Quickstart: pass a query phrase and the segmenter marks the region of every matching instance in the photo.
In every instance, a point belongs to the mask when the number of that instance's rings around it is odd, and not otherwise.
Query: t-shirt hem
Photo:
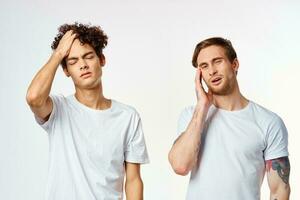
[[[52,103],[52,109],[49,117],[47,121],[45,121],[37,116],[37,115],[34,114],[34,117],[36,121],[40,126],[46,130],[47,130],[50,123],[53,119],[56,111],[56,105],[53,95],[49,95],[50,99],[51,97]]]
[[[126,162],[135,163],[142,164],[146,164],[150,163],[149,159],[134,158],[126,158],[125,160]]]
[[[265,156],[265,160],[270,160],[278,158],[283,157],[289,156],[289,153],[288,152],[284,152],[286,153],[277,154],[266,157]]]

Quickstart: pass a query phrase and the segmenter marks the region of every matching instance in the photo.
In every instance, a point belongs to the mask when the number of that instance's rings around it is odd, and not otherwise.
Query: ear
[[[239,67],[239,62],[237,58],[235,58],[232,63],[232,67],[235,73],[236,74],[237,74]]]
[[[68,71],[67,67],[64,67],[63,70],[66,76],[69,77],[70,77],[70,73]]]
[[[99,57],[99,59],[101,67],[104,67],[106,63],[105,57],[102,53]]]

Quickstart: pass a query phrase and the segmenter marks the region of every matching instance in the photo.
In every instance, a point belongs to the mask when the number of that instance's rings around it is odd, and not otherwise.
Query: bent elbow
[[[168,158],[169,159],[169,163],[171,164],[173,170],[177,175],[186,176],[190,171],[189,167],[186,165],[182,164],[182,162],[175,160],[172,156],[170,152]]]
[[[178,175],[185,176],[189,174],[190,170],[186,167],[182,167],[178,166],[179,167],[173,167],[174,172]]]
[[[28,105],[34,107],[38,107],[42,105],[42,102],[37,94],[29,92],[27,92],[26,97],[26,101]]]

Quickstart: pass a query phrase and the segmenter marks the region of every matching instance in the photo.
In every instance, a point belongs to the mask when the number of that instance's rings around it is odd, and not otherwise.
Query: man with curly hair
[[[131,200],[143,200],[143,184],[140,173],[140,164],[149,163],[147,150],[143,134],[141,120],[136,110],[132,107],[121,103],[115,100],[104,98],[101,81],[102,73],[102,68],[105,64],[105,58],[102,51],[107,44],[107,37],[100,27],[75,23],[60,25],[59,32],[52,45],[53,52],[47,63],[41,68],[32,81],[27,91],[26,100],[34,114],[36,122],[48,133],[50,150],[49,155],[50,159],[48,181],[46,192],[46,199],[56,200],[75,199],[82,200],[123,199],[123,187],[124,177],[126,177],[125,185],[126,199]],[[67,96],[50,94],[51,86],[60,63],[67,78],[71,77],[75,87],[75,94]]]
[[[236,53],[230,41],[219,37],[213,37],[200,42],[195,47],[192,63],[196,70],[195,86],[197,97],[197,102],[195,106],[190,106],[184,109],[179,117],[178,124],[177,138],[172,147],[169,154],[169,160],[175,172],[180,175],[186,175],[191,172],[190,181],[187,194],[187,200],[216,200],[220,199],[231,200],[260,200],[260,188],[266,170],[270,191],[270,200],[289,200],[290,188],[289,182],[290,166],[288,155],[288,133],[283,121],[277,114],[244,97],[240,92],[237,80],[237,75],[239,64]],[[207,84],[208,91],[203,90],[202,79]]]

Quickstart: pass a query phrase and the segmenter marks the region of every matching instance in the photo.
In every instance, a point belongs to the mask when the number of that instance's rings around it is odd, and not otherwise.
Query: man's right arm
[[[36,116],[46,121],[52,111],[53,103],[50,97],[49,96],[53,80],[58,67],[61,61],[61,57],[57,52],[53,52],[49,60],[39,71],[35,76],[30,85],[27,91],[26,100],[31,109]]]
[[[201,145],[201,135],[203,131],[206,117],[207,113],[207,108],[196,106],[193,116],[185,132],[184,132],[177,138],[172,147],[169,154],[169,161],[172,167],[176,174],[182,175],[184,176],[188,174],[197,162],[199,150]]]
[[[47,121],[52,111],[53,106],[53,102],[49,96],[52,84],[58,67],[64,57],[68,55],[72,44],[77,35],[71,30],[67,31],[61,39],[56,49],[52,54],[48,61],[40,70],[35,76],[30,85],[27,91],[26,100],[31,109],[36,116],[46,121]]]
[[[185,176],[190,172],[197,162],[199,150],[201,146],[201,135],[203,131],[206,117],[209,109],[212,103],[212,94],[209,90],[207,94],[202,86],[201,79],[202,81],[201,69],[198,68],[195,79],[195,86],[197,98],[197,105],[194,112],[193,116],[186,130],[177,138],[172,147],[169,153],[169,161],[173,169],[177,174]]]

